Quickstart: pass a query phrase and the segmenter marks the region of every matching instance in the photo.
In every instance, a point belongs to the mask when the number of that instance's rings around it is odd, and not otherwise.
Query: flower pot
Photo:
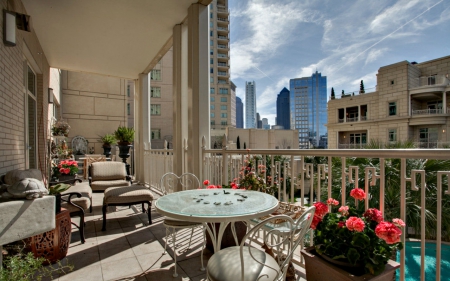
[[[127,175],[130,175],[130,166],[127,162],[127,158],[131,157],[130,156],[130,153],[129,153],[132,146],[133,145],[124,145],[120,144],[118,145],[119,149],[119,157],[122,158],[124,164],[125,162],[126,166]]]
[[[364,268],[358,273],[361,269],[348,268],[341,266],[337,266],[327,261],[318,255],[317,254],[314,247],[310,247],[302,250],[301,253],[305,260],[306,280],[311,281],[331,280],[340,281],[365,281],[369,280],[374,281],[393,281],[395,270],[400,267],[400,264],[394,261],[390,260],[387,263],[384,271],[380,275],[375,275],[364,273]]]
[[[236,246],[236,244],[231,228],[231,222],[226,228],[223,235],[220,249],[227,248],[227,247]],[[235,222],[236,235],[239,243],[240,243],[247,232],[247,227],[244,222],[240,221]],[[214,252],[214,249],[211,238],[207,230],[206,232],[206,248],[212,252]],[[216,233],[218,233],[219,229],[220,223],[212,223],[216,229]],[[209,227],[211,227],[211,223],[209,223]]]
[[[61,176],[60,174],[58,178],[60,182],[65,181],[67,181],[72,180],[74,185],[76,184],[75,179],[76,179],[76,175],[68,175],[62,174]]]
[[[111,146],[108,147],[104,146],[103,147],[104,152],[103,154],[107,157],[105,158],[110,158],[111,152]]]

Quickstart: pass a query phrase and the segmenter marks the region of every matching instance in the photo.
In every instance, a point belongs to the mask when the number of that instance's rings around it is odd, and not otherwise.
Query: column
[[[358,105],[358,120],[356,121],[361,121],[361,107],[362,106]]]
[[[187,154],[188,171],[198,176],[201,180],[203,179],[202,172],[202,137],[205,136],[206,140],[206,148],[210,147],[210,120],[209,116],[210,112],[209,87],[210,87],[209,68],[209,10],[208,6],[196,3],[191,5],[188,12],[188,156]]]
[[[442,112],[443,114],[447,114],[447,106],[446,97],[446,93],[447,92],[443,91],[442,96]]]
[[[188,139],[188,75],[188,26],[185,24],[179,24],[174,26],[173,31],[173,118],[173,172],[178,175],[188,172],[183,170],[185,161],[184,152],[184,140]]]
[[[139,78],[135,86],[136,94],[139,99],[139,103],[136,104],[136,109],[138,110],[137,119],[134,120],[139,120],[137,125],[140,130],[135,130],[140,133],[136,136],[135,140],[136,171],[136,179],[140,182],[145,182],[145,178],[144,175],[145,171],[144,162],[145,162],[144,155],[145,150],[151,148],[150,143],[151,139],[150,112],[150,74],[145,74],[141,73],[143,74],[139,74]]]
[[[347,121],[347,117],[346,112],[347,114],[346,109],[344,106],[344,123],[348,122]]]

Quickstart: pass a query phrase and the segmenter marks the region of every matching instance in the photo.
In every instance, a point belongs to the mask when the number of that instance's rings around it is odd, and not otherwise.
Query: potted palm
[[[127,168],[127,172],[128,176],[130,174],[129,169],[129,164],[127,164],[127,158],[131,156],[130,155],[129,151],[132,146],[132,142],[134,141],[135,130],[132,128],[125,127],[123,126],[119,126],[117,130],[114,133],[114,135],[117,140],[118,145],[119,149],[119,157],[121,157]]]
[[[117,141],[115,136],[112,134],[105,134],[104,136],[100,136],[100,140],[102,143],[102,145],[104,152],[103,154],[107,157],[110,157],[111,153],[111,145]]]

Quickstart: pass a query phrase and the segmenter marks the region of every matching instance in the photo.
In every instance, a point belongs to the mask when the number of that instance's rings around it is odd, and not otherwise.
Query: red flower
[[[366,195],[364,191],[360,188],[355,188],[350,192],[350,196],[351,196],[356,199],[361,201],[365,199]]]
[[[345,223],[341,221],[339,222],[338,223],[338,228],[341,228],[345,226]]]
[[[379,223],[375,229],[375,232],[378,237],[386,241],[387,244],[394,244],[400,242],[400,239],[402,232],[395,224],[390,222],[383,221]]]
[[[333,205],[335,206],[339,205],[339,202],[336,200],[332,198],[330,198],[327,200],[327,204],[329,205]]]
[[[364,230],[365,226],[365,224],[363,220],[357,217],[349,217],[345,223],[347,228],[351,231],[354,231],[361,232]]]
[[[328,213],[328,206],[325,204],[321,202],[317,202],[313,204],[316,207],[315,214],[321,218],[326,214]]]
[[[363,215],[363,216],[369,220],[374,221],[379,223],[380,222],[384,219],[383,218],[381,211],[377,210],[379,209],[372,208],[367,210],[366,211]]]
[[[318,216],[319,215],[314,215],[313,219],[311,223],[310,228],[315,230],[318,224],[322,221],[322,217]],[[317,209],[316,210],[317,212]],[[309,217],[308,218],[309,220]]]
[[[230,185],[231,188],[233,189],[237,189],[238,187],[236,183],[232,182]]]
[[[214,189],[218,188],[214,185],[211,185],[207,186],[207,189]]]
[[[338,213],[339,212],[344,216],[348,215],[348,213],[349,207],[347,206],[342,206],[338,209]]]
[[[204,180],[203,185],[208,186],[210,182],[209,180]]]
[[[405,227],[406,225],[403,220],[396,218],[395,218],[392,220],[394,224],[398,227]]]

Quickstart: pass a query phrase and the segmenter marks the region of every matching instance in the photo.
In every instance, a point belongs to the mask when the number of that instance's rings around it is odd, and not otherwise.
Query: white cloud
[[[366,58],[364,66],[370,63],[375,61],[378,58],[384,54],[382,53],[384,53],[390,49],[387,48],[383,48],[379,49],[375,49],[369,50],[369,51]]]

